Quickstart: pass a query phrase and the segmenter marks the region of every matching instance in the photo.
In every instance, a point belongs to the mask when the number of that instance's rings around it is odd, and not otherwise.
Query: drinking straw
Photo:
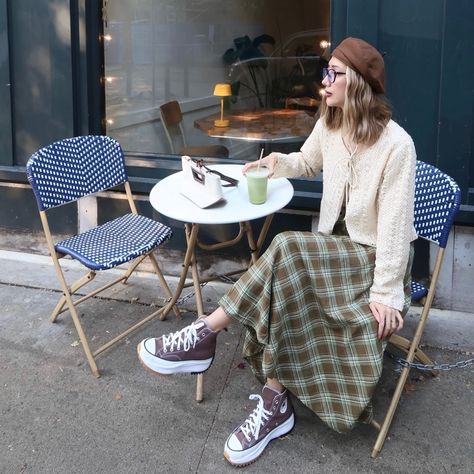
[[[262,147],[261,151],[260,156],[258,163],[258,167],[257,169],[258,171],[260,170],[260,166],[264,150]]]

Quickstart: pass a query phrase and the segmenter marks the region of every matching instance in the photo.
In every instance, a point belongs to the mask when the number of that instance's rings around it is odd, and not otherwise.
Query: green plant
[[[268,65],[268,60],[260,47],[264,44],[268,44],[274,46],[275,42],[274,38],[267,34],[263,34],[251,40],[247,35],[233,39],[235,48],[230,48],[223,54],[223,60],[226,65],[231,66],[230,73],[233,96],[238,96],[241,85],[253,93],[258,101],[261,108],[267,105],[262,99],[262,92],[266,97],[268,81],[265,72]],[[232,81],[233,72],[237,69],[245,69],[251,82],[249,83],[242,79],[242,75],[238,74],[238,79]],[[262,81],[264,90],[262,91],[260,81]]]

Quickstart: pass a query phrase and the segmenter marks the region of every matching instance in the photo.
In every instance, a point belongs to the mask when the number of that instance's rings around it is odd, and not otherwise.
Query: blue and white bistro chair
[[[120,282],[125,283],[136,268],[145,258],[149,258],[166,294],[171,298],[172,294],[161,271],[153,251],[171,238],[172,232],[170,228],[156,221],[138,214],[132,195],[126,171],[123,152],[119,144],[112,138],[105,136],[81,136],[62,140],[40,149],[30,157],[26,167],[27,175],[35,195],[48,246],[63,293],[51,316],[51,321],[55,322],[59,314],[69,309],[73,321],[92,372],[96,377],[100,376],[95,360],[96,356],[154,317],[163,313],[163,307],[143,319],[93,352],[91,350],[76,309],[77,305]],[[48,211],[56,207],[117,186],[123,184],[130,209],[129,213],[84,232],[56,243],[53,240],[48,219]],[[112,269],[127,262],[131,263],[119,278],[79,298],[75,295],[78,290],[94,279],[97,271]],[[88,270],[87,274],[68,286],[59,260],[66,255],[82,263]],[[179,315],[178,310],[173,307],[175,314]]]
[[[416,168],[414,214],[414,224],[419,238],[425,239],[438,247],[433,273],[428,288],[416,281],[411,282],[412,301],[422,303],[422,312],[412,340],[407,339],[395,334],[391,336],[389,342],[407,353],[406,358],[407,363],[412,363],[416,357],[422,364],[432,365],[433,363],[426,354],[422,352],[419,346],[429,314],[435,293],[437,283],[443,260],[448,239],[455,216],[460,207],[461,193],[459,187],[453,179],[435,167],[421,161],[417,161]],[[380,453],[397,407],[410,370],[409,365],[401,371],[396,388],[386,415],[381,427],[374,423],[380,430],[372,452],[373,459]]]

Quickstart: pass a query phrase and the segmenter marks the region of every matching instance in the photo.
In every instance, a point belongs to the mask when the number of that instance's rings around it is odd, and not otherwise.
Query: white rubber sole
[[[251,448],[243,451],[237,451],[231,450],[227,445],[227,441],[224,450],[224,456],[228,462],[237,467],[241,466],[242,467],[252,463],[259,458],[269,443],[269,442],[290,432],[294,426],[294,413],[284,423],[270,433],[258,443]]]
[[[191,373],[195,374],[204,372],[208,370],[212,363],[213,357],[203,360],[192,360],[173,362],[161,359],[149,353],[144,347],[144,341],[142,341],[137,347],[138,358],[144,367],[159,375],[168,375],[180,373]]]

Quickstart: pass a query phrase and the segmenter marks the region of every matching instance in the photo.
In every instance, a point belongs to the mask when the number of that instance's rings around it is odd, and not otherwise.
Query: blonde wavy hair
[[[370,86],[361,75],[349,67],[346,68],[346,78],[347,84],[345,92],[345,99],[343,108],[337,107],[328,107],[324,96],[320,108],[320,117],[328,128],[334,130],[344,129],[348,131],[349,135],[349,139],[355,143],[369,146],[373,144],[378,140],[390,119],[392,115],[392,110],[390,105],[384,95],[375,93]]]

